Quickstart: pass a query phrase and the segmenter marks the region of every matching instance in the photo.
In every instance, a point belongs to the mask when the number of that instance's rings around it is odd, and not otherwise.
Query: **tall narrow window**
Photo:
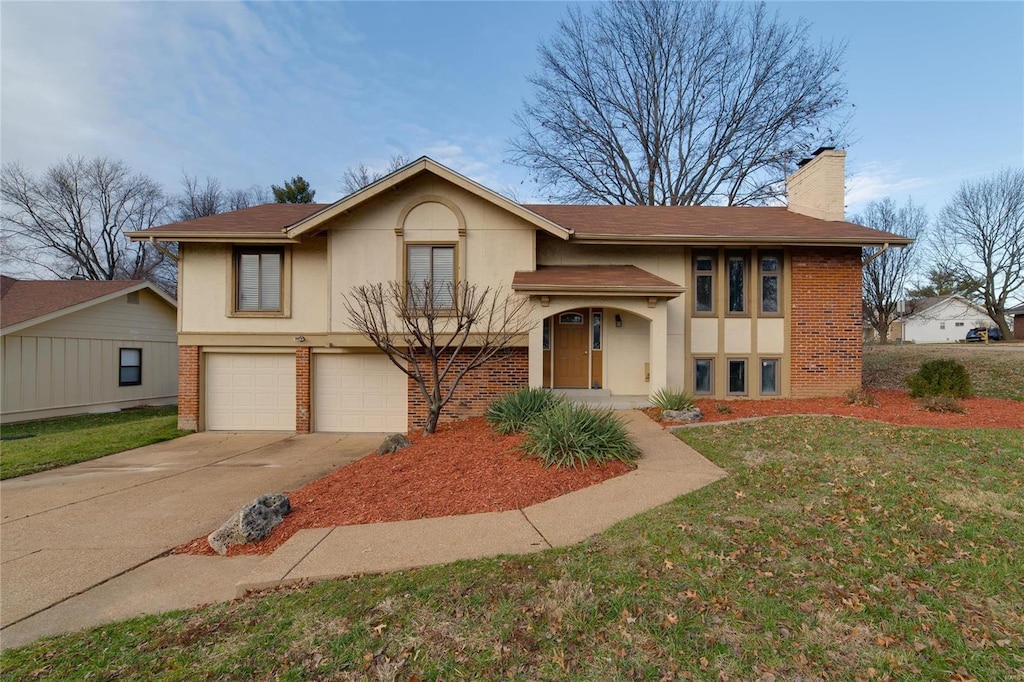
[[[142,362],[141,360],[142,350],[138,348],[119,348],[119,386],[132,386],[141,385],[142,381]]]
[[[763,254],[760,258],[761,302],[760,311],[766,314],[776,314],[780,312],[780,287],[781,257],[776,254]]]
[[[731,313],[740,313],[745,312],[746,308],[745,280],[746,272],[746,257],[736,255],[727,257],[728,277],[728,311]]]
[[[281,310],[281,296],[283,249],[278,248],[268,249],[239,249],[236,253],[236,310],[242,312],[277,312]]]
[[[761,378],[760,393],[766,395],[776,395],[779,393],[778,384],[778,359],[764,359],[760,360]]]
[[[602,350],[602,313],[597,311],[591,313],[592,327],[592,350]]]
[[[694,284],[695,294],[695,312],[702,313],[710,313],[714,311],[714,275],[715,261],[713,256],[709,254],[698,254],[694,260],[695,280]]]
[[[698,358],[694,360],[694,393],[699,394],[710,394],[714,392],[713,369],[713,359],[709,358]]]
[[[419,308],[424,307],[428,290],[430,294],[430,302],[435,309],[448,309],[453,307],[456,281],[455,274],[455,248],[451,245],[408,245],[407,250],[407,285],[413,306]]]
[[[542,325],[542,349],[545,351],[549,351],[551,347],[550,345],[551,325],[551,318],[544,318]]]
[[[747,362],[743,359],[730,359],[728,362],[728,393],[731,395],[745,395],[747,391],[746,374]]]

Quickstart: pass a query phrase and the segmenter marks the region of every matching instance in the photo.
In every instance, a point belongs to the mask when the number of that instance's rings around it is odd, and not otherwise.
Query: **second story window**
[[[281,312],[283,249],[279,247],[237,249],[235,255],[236,283],[236,312]]]
[[[453,307],[456,281],[455,272],[455,245],[408,245],[407,250],[407,274],[406,278],[411,305],[416,308],[424,308],[427,304],[426,295],[430,295],[430,305],[436,309],[448,309]]]
[[[761,289],[761,302],[760,313],[771,315],[780,313],[780,290],[781,256],[777,254],[764,254],[759,257],[760,265]]]
[[[728,313],[741,313],[746,312],[746,294],[745,290],[746,268],[746,257],[739,255],[729,255],[727,259],[728,285]]]
[[[715,259],[712,254],[697,254],[694,259],[695,292],[694,297],[695,313],[712,313],[714,309],[714,281]]]

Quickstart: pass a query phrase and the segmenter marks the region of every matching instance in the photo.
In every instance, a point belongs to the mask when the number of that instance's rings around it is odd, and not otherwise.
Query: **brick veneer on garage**
[[[459,384],[452,399],[442,410],[439,423],[448,422],[483,415],[488,405],[497,397],[528,385],[528,352],[526,348],[514,348],[502,357],[467,374]],[[408,427],[410,431],[422,429],[426,421],[427,411],[426,404],[418,386],[413,380],[409,378],[408,389]],[[465,367],[465,363],[472,355],[472,349],[464,349],[456,361],[457,366]]]
[[[200,393],[199,366],[200,346],[179,346],[178,393],[178,428],[186,430],[198,430]]]
[[[311,349],[307,347],[296,347],[295,352],[296,409],[295,428],[297,433],[310,433],[311,390],[310,373],[310,361]]]
[[[794,248],[792,254],[792,293],[791,358],[790,362],[791,394],[794,398],[840,395],[850,389],[861,387],[862,354],[861,257],[860,248]]]

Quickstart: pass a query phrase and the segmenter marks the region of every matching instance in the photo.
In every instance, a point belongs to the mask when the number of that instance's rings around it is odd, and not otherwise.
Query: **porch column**
[[[543,387],[543,320],[546,315],[546,309],[537,307],[532,314],[534,325],[531,329],[528,336],[528,385],[533,388]]]
[[[667,386],[668,368],[667,303],[663,300],[659,300],[650,316],[650,371],[649,394],[653,394],[657,391]]]

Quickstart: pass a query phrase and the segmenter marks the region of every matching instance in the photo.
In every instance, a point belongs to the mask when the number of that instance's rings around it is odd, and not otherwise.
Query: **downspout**
[[[179,262],[178,261],[178,257],[160,244],[161,243],[156,242],[154,237],[150,235],[149,240],[150,245],[154,247],[160,253],[175,263]]]

